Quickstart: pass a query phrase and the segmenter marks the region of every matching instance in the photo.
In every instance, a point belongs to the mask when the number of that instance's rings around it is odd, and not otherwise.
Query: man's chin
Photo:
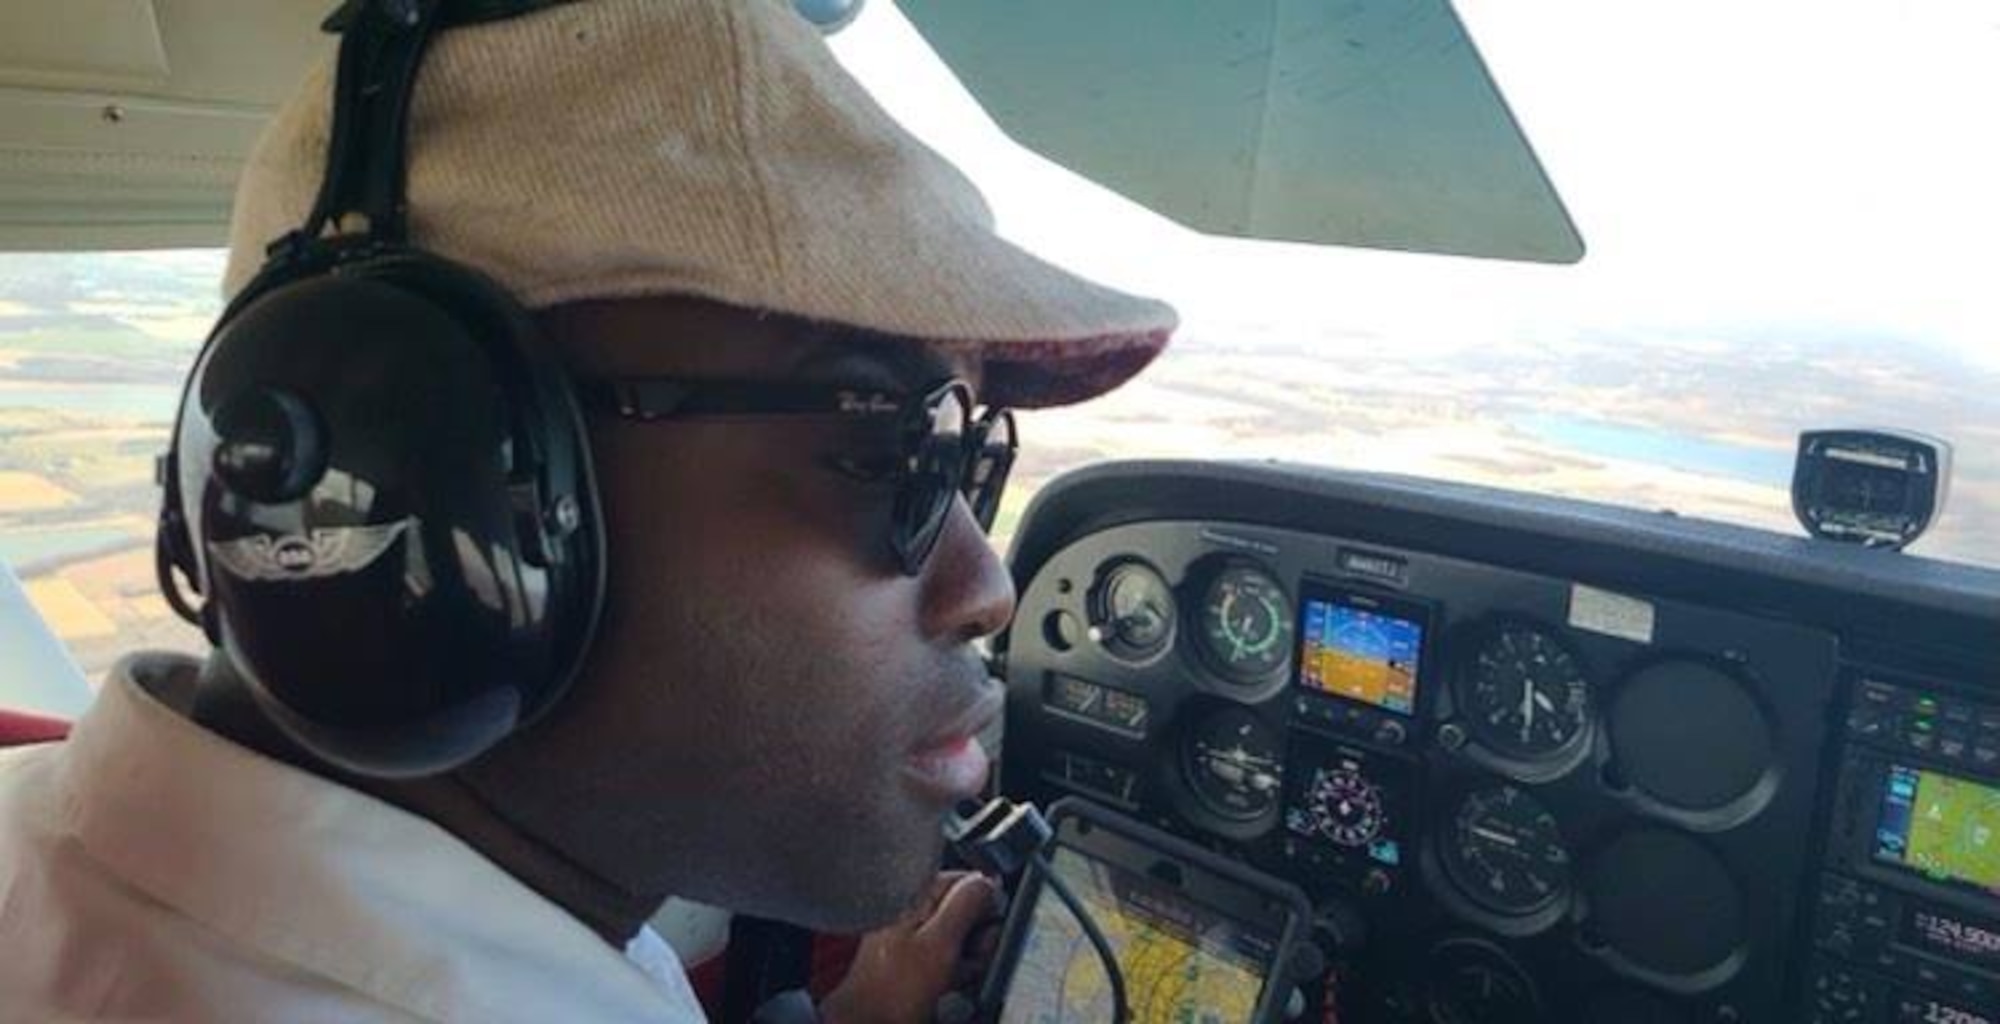
[[[927,836],[842,871],[826,866],[814,880],[814,898],[801,901],[803,913],[779,916],[816,931],[851,934],[873,930],[895,922],[911,912],[925,899],[941,866],[942,834],[933,829]]]

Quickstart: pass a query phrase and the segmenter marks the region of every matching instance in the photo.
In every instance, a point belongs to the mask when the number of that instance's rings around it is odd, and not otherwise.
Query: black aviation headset
[[[604,601],[604,544],[587,436],[572,386],[529,314],[495,281],[409,243],[405,189],[409,111],[419,66],[436,33],[452,25],[507,17],[550,4],[551,0],[350,0],[325,25],[341,35],[326,174],[307,222],[269,246],[265,266],[222,313],[188,380],[160,481],[166,491],[156,543],[161,587],[179,615],[200,626],[277,726],[313,754],[345,770],[382,777],[430,774],[462,764],[549,709],[570,685],[589,645]],[[198,609],[180,593],[176,571],[205,599]],[[361,233],[339,231],[352,217],[366,220]]]

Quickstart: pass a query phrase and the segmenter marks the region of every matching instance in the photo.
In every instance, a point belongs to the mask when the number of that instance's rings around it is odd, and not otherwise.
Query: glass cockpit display
[[[1402,867],[1408,858],[1415,781],[1411,767],[1400,759],[1377,754],[1349,744],[1324,742],[1295,735],[1286,775],[1289,796],[1283,819],[1287,830],[1332,857],[1336,865],[1350,869],[1374,866],[1392,870]]]
[[[1051,859],[1052,869],[1068,883],[1104,933],[1123,971],[1133,1024],[1236,1024],[1255,1020],[1281,937],[1261,931],[1148,878],[1058,844]],[[1039,896],[1003,1002],[1001,1024],[1092,1024],[1112,1018],[1112,1001],[1108,982],[1096,953],[1069,910],[1050,894]]]
[[[1905,868],[1933,879],[1977,890],[2000,898],[2000,788],[1926,769],[1897,764],[1889,766],[1875,837],[1874,858],[1879,861]]]
[[[1306,689],[1349,699],[1402,715],[1415,714],[1426,629],[1419,611],[1398,609],[1379,598],[1308,585],[1302,595],[1299,685]]]

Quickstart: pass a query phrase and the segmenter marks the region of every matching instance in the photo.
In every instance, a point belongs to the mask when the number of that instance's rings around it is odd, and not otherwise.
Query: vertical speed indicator
[[[1247,685],[1263,682],[1282,674],[1290,665],[1294,643],[1293,605],[1283,586],[1264,569],[1248,563],[1226,563],[1207,583],[1199,613],[1199,632],[1204,652],[1211,667],[1228,682]]]
[[[1451,881],[1469,898],[1489,911],[1506,915],[1529,915],[1548,907],[1566,893],[1569,883],[1570,858],[1554,816],[1520,787],[1505,785],[1467,794],[1450,817],[1445,835],[1440,837],[1442,862]]]

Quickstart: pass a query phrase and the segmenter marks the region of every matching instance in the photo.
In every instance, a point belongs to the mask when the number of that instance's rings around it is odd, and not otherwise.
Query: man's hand
[[[966,939],[976,926],[999,915],[998,890],[985,877],[969,872],[941,872],[922,901],[904,918],[864,937],[847,976],[820,1004],[821,1017],[828,1024],[925,1024],[930,1021],[937,1001],[945,992],[964,983],[981,965],[960,962]]]

